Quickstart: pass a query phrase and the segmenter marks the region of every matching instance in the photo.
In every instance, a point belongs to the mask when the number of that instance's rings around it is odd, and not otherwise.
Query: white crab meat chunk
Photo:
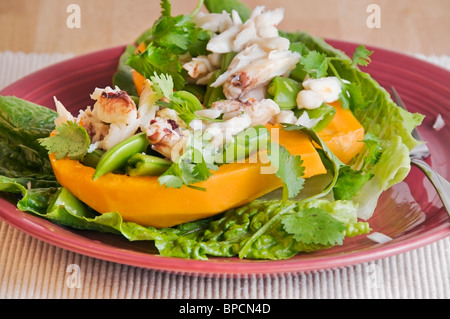
[[[296,99],[298,108],[300,109],[304,108],[305,109],[314,109],[320,107],[323,103],[324,102],[323,98],[319,93],[309,90],[301,90],[297,95]]]
[[[201,55],[197,57],[191,58],[193,59],[183,65],[183,68],[187,71],[189,76],[194,79],[197,79],[197,84],[203,85],[208,83],[212,72],[220,68],[221,62],[221,57],[218,53],[213,53],[206,56],[205,55]]]
[[[58,126],[69,121],[75,121],[75,119],[72,114],[68,111],[62,103],[54,97],[54,99],[56,110],[58,115],[56,119],[54,120],[55,126]]]
[[[270,122],[273,124],[278,124],[276,123],[285,124],[296,124],[297,120],[297,119],[293,111],[291,110],[280,110],[280,112],[273,117]]]
[[[273,51],[265,57],[256,60],[234,73],[233,72],[223,85],[223,91],[227,99],[236,99],[241,98],[249,91],[255,88],[266,85],[272,79],[277,76],[282,76],[288,74],[296,65],[300,58],[299,54],[295,52],[285,51]]]
[[[278,8],[273,10],[265,11],[265,6],[257,6],[253,11],[249,19],[254,21],[259,36],[265,38],[274,37],[278,36],[278,30],[276,26],[283,20],[284,16],[284,8]]]
[[[210,40],[207,46],[208,51],[219,53],[238,52],[250,45],[255,41],[261,38],[267,38],[278,37],[278,32],[277,25],[281,22],[284,17],[284,8],[266,11],[264,6],[257,6],[252,12],[248,20],[243,24],[236,10],[232,10],[231,19],[229,20],[216,14],[209,18],[208,15],[201,15],[196,22],[198,26],[215,26],[208,29],[213,30],[221,32]],[[208,23],[204,22],[217,17],[217,21]],[[227,26],[229,27],[221,29],[219,26]]]
[[[80,111],[78,118],[78,120],[83,126],[86,130],[91,140],[91,143],[98,146],[98,142],[104,139],[108,135],[110,126],[106,124],[94,116],[90,106],[89,106],[84,110]]]
[[[129,124],[136,120],[137,116],[137,109],[135,103],[127,93],[118,88],[114,89],[107,87],[103,89],[96,88],[94,92],[91,96],[92,99],[96,100],[93,110],[94,116],[106,123],[122,123]]]
[[[269,99],[264,99],[259,101],[252,99],[246,100],[229,100],[217,101],[212,104],[211,109],[219,111],[223,114],[222,119],[227,120],[238,116],[242,114],[248,115],[251,121],[251,125],[265,124],[269,122],[272,118],[274,116],[280,112],[279,106],[273,100]]]
[[[215,33],[219,32],[219,33],[224,31],[234,24],[233,23],[232,19],[229,14],[225,10],[221,13],[214,13],[206,14],[203,12],[199,12],[195,15],[193,19],[195,24],[199,27],[203,29],[208,30]]]
[[[137,111],[139,120],[143,123],[147,123],[156,116],[156,112],[159,108],[159,106],[155,104],[158,99],[157,93],[152,89],[152,83],[149,79],[145,79],[143,83],[142,91],[139,97],[139,106]]]
[[[302,108],[311,109],[317,108],[324,103],[331,103],[337,101],[342,91],[342,85],[340,80],[336,77],[323,77],[325,78],[311,79],[312,78],[307,79],[302,83],[304,90],[302,90],[298,93],[297,100],[298,108]]]
[[[222,122],[215,122],[207,125],[204,131],[204,137],[209,139],[209,141],[212,145],[220,147],[228,141],[234,136],[243,130],[251,126],[252,122],[250,116],[247,114],[243,113],[238,116],[232,117]]]
[[[253,61],[263,58],[267,56],[267,52],[258,45],[254,44],[249,46],[235,56],[231,62],[227,70],[217,78],[215,82],[210,85],[213,87],[217,87],[222,85],[229,79],[232,74],[236,73],[242,69],[247,66]]]

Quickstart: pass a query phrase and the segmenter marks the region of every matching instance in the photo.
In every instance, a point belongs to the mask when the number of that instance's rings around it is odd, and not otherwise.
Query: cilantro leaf
[[[194,112],[204,109],[201,103],[195,95],[187,91],[177,91],[172,95],[171,100],[171,107],[176,111],[178,115],[186,124],[188,127],[192,120],[199,118]]]
[[[352,65],[355,66],[359,65],[362,66],[367,66],[371,61],[370,57],[373,53],[373,51],[370,51],[362,45],[360,45],[355,51],[352,58]]]
[[[154,24],[148,34],[148,38],[143,41],[148,44],[146,50],[141,53],[135,53],[128,59],[127,64],[146,78],[150,78],[155,72],[159,74],[163,73],[171,75],[173,79],[175,88],[178,90],[184,89],[186,72],[183,71],[180,60],[180,56],[188,53],[193,56],[197,56],[203,54],[207,54],[206,46],[212,34],[208,31],[197,27],[193,20],[193,16],[197,9],[190,15],[185,15],[171,16],[171,3],[167,0],[161,1],[162,13],[160,17]]]
[[[285,231],[293,235],[293,238],[299,242],[306,244],[316,244],[328,246],[338,244],[342,244],[344,237],[344,232],[346,228],[345,224],[335,218],[325,210],[320,208],[313,207],[311,208],[305,208],[293,213],[289,213],[282,216],[281,221]]]
[[[328,58],[325,54],[314,51],[309,51],[305,56],[301,58],[299,62],[302,64],[303,68],[311,77],[315,78],[319,78],[323,77],[327,75],[328,65]]]
[[[150,43],[144,51],[130,56],[127,62],[129,66],[147,78],[151,78],[155,73],[159,74],[163,73],[168,74],[173,78],[175,88],[180,89],[184,88],[185,79],[181,74],[182,66],[178,55],[173,53],[170,49],[158,47],[153,43]]]
[[[304,166],[302,166],[303,162],[300,155],[291,155],[288,150],[284,146],[279,145],[275,149],[276,144],[271,146],[271,162],[277,169],[275,175],[280,178],[284,185],[283,190],[283,199],[292,198],[298,195],[303,188],[304,182],[304,178],[302,177],[304,173]]]
[[[184,152],[158,179],[160,184],[170,188],[179,188],[185,185],[194,189],[205,190],[202,188],[198,187],[193,184],[206,180],[211,176],[211,170],[216,170],[218,166],[206,163],[203,154],[204,144],[202,140],[201,132],[195,132],[190,134],[190,136]]]
[[[155,72],[153,76],[149,77],[152,82],[152,88],[156,93],[159,98],[166,97],[170,99],[172,97],[174,88],[174,84],[171,76],[166,74],[161,74],[159,75]]]
[[[179,55],[189,52],[191,55],[196,56],[202,54],[206,54],[206,46],[211,36],[208,31],[197,27],[192,18],[197,9],[190,15],[185,15],[171,16],[171,5],[169,1],[163,0],[161,4],[162,9],[162,15],[155,23],[152,30],[152,40],[159,46],[169,48]],[[200,2],[197,7],[202,4]]]
[[[55,154],[56,159],[62,159],[67,157],[74,160],[82,160],[86,154],[90,144],[90,139],[87,133],[86,129],[72,121],[69,121],[56,127],[56,134],[45,138],[42,138],[38,140],[41,145],[47,149],[49,154]]]

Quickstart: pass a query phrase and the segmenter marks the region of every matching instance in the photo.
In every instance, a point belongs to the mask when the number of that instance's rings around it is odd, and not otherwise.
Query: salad
[[[131,241],[145,241],[155,246],[160,255],[194,259],[206,259],[210,256],[276,260],[289,258],[297,254],[342,245],[346,238],[371,234],[370,220],[382,192],[405,178],[410,168],[409,152],[418,143],[411,135],[411,130],[422,122],[423,115],[410,113],[397,106],[383,88],[359,67],[369,65],[372,52],[360,45],[351,57],[305,32],[282,32],[277,27],[284,15],[283,9],[268,10],[262,6],[250,9],[238,1],[201,0],[191,14],[172,16],[170,0],[161,0],[161,17],[123,52],[110,86],[101,88],[93,86],[91,106],[80,106],[79,114],[71,114],[55,96],[55,111],[12,96],[0,97],[1,152],[0,189],[7,198],[16,202],[18,208],[65,226],[120,235]]]

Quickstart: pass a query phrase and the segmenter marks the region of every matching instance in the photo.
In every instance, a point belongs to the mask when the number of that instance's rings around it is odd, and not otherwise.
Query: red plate
[[[207,261],[189,260],[159,256],[150,242],[130,242],[121,236],[88,231],[80,231],[59,226],[44,219],[17,210],[13,204],[0,198],[0,217],[12,225],[33,236],[56,246],[89,256],[129,265],[188,274],[221,275],[270,274],[307,271],[338,267],[365,262],[397,254],[426,245],[450,235],[450,219],[431,184],[417,168],[413,167],[406,180],[382,194],[377,209],[370,222],[372,228],[393,238],[389,243],[378,244],[363,236],[345,240],[344,245],[312,253],[300,254],[288,260],[278,261],[257,261],[234,258],[211,258]],[[367,47],[374,52],[370,66],[365,69],[384,87],[395,86],[409,110],[427,115],[420,130],[430,147],[432,154],[429,163],[443,176],[450,180],[449,162],[450,152],[448,145],[450,138],[450,72],[412,57],[381,49]],[[53,96],[57,97],[74,115],[80,109],[92,104],[89,96],[95,88],[111,85],[111,78],[116,69],[118,59],[125,47],[117,47],[81,56],[46,68],[18,81],[1,91],[0,95],[14,95],[54,109]],[[350,55],[356,49],[356,44],[337,41],[328,42]],[[442,115],[448,125],[438,132],[431,128],[438,114]]]

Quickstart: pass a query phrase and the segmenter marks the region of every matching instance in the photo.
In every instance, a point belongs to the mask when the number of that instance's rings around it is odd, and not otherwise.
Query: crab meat
[[[249,91],[260,86],[265,85],[274,77],[288,74],[296,65],[300,58],[300,56],[297,52],[283,51],[272,51],[266,58],[262,58],[255,61],[244,67],[237,72],[231,75],[223,85],[224,93],[227,99],[237,99],[242,97]]]
[[[323,103],[324,101],[322,96],[318,93],[314,91],[308,90],[301,90],[297,95],[296,102],[297,100],[297,105],[299,109],[305,108],[306,109],[314,109],[320,107]]]
[[[219,32],[219,33],[224,31],[228,29],[233,23],[233,22],[229,14],[225,10],[221,13],[214,13],[206,14],[203,12],[199,12],[195,15],[193,20],[197,26],[203,29],[208,30],[215,33]]]
[[[137,118],[137,109],[131,97],[125,92],[117,88],[113,90],[109,87],[102,89],[96,88],[94,92],[91,96],[96,101],[93,111],[89,105],[85,110],[80,112],[77,120],[81,123],[86,130],[91,140],[91,143],[102,149],[107,150],[118,143],[132,136],[138,129],[140,123]]]
[[[284,16],[284,8],[278,8],[274,10],[266,11],[264,6],[259,6],[255,8],[250,17],[251,20],[254,20],[256,27],[258,31],[258,35],[263,38],[275,37],[278,36],[278,31],[276,26],[283,20]]]
[[[204,137],[209,138],[209,141],[212,145],[220,147],[233,137],[235,135],[245,129],[251,126],[252,122],[251,117],[247,114],[244,113],[237,116],[232,117],[222,122],[215,122],[207,125],[204,131]]]
[[[284,16],[284,8],[266,11],[264,6],[258,6],[252,12],[248,20],[243,24],[236,10],[232,10],[231,18],[227,18],[222,14],[215,14],[211,16],[203,14],[198,16],[196,22],[199,27],[206,27],[210,30],[221,33],[211,38],[207,46],[207,50],[216,53],[238,52],[250,45],[255,41],[262,38],[268,38],[279,37],[277,26],[282,20]],[[217,20],[213,21],[215,17]]]
[[[272,119],[270,122],[273,124],[278,124],[276,123],[285,124],[296,124],[297,120],[297,119],[293,111],[291,110],[281,110],[280,113],[276,114]]]
[[[148,125],[142,128],[146,134],[153,149],[168,158],[174,161],[183,153],[184,147],[186,145],[188,136],[188,131],[180,128],[176,121],[172,119],[157,117],[153,118]]]
[[[341,81],[336,77],[323,77],[325,78],[313,79],[309,79],[305,80],[302,84],[304,89],[313,91],[321,95],[323,99],[323,101],[327,103],[331,103],[339,99],[339,96],[341,92]]]
[[[231,62],[227,70],[221,75],[217,78],[215,82],[210,85],[213,87],[217,87],[223,85],[229,78],[232,74],[238,72],[253,61],[257,60],[266,56],[268,53],[256,44],[255,44],[248,47],[236,55]]]
[[[110,126],[101,121],[95,117],[89,105],[84,111],[80,111],[78,118],[78,120],[83,126],[86,130],[91,141],[92,144],[97,143],[104,139],[108,135]]]
[[[240,100],[226,100],[214,102],[210,108],[219,111],[223,114],[224,121],[233,117],[239,116],[239,114],[244,114],[248,115],[251,121],[251,125],[264,124],[268,123],[271,119],[274,116],[280,112],[279,106],[271,99],[264,99],[260,101],[257,101],[253,99],[249,99],[244,101]]]
[[[117,88],[112,90],[109,86],[104,89],[96,88],[94,92],[91,96],[92,99],[96,100],[93,110],[94,116],[106,123],[120,123],[129,124],[136,120],[137,116],[137,109],[135,103],[127,93]]]
[[[151,119],[155,118],[156,112],[159,108],[156,102],[158,98],[157,94],[153,90],[151,80],[145,79],[143,83],[143,88],[139,100],[138,117],[141,124],[149,123]]]
[[[54,121],[56,127],[57,126],[58,126],[69,121],[74,121],[75,119],[72,115],[64,106],[61,102],[54,97],[54,100],[56,109],[58,116]]]
[[[221,54],[213,53],[208,55],[201,55],[197,57],[191,58],[193,59],[183,65],[183,68],[187,71],[189,76],[194,79],[198,79],[196,83],[199,84],[207,84],[212,74],[212,72],[220,68],[222,59],[221,58]]]

